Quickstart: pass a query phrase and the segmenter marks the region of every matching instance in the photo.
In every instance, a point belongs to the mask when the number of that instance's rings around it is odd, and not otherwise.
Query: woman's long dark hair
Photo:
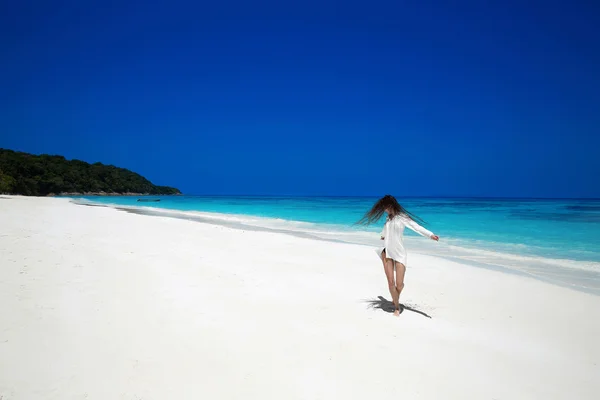
[[[358,224],[367,225],[378,222],[388,208],[391,210],[390,219],[397,215],[405,215],[412,220],[421,224],[426,224],[423,220],[405,209],[398,202],[394,196],[386,195],[378,200],[374,205],[357,223]]]

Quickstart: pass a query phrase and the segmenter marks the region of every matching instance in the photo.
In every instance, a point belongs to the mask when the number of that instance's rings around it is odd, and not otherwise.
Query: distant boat
[[[141,202],[160,202],[160,199],[139,199],[136,201]]]

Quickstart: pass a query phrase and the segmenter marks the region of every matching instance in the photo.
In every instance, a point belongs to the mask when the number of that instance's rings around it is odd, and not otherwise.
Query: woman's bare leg
[[[388,285],[389,289],[396,312],[399,308],[399,294],[396,288],[394,277],[394,260],[387,257],[385,266],[386,276],[388,280]]]
[[[381,252],[380,257],[381,259],[384,267],[385,269],[386,257],[386,253],[385,249]]]
[[[402,291],[404,287],[404,281],[406,268],[404,264],[397,262],[395,264],[396,279],[395,280],[395,289],[398,294],[398,303],[396,305],[397,310],[399,316],[399,298]]]
[[[386,254],[385,249],[381,255],[382,261],[384,268],[384,272],[385,272],[389,290],[396,309],[398,308],[397,300],[398,296],[394,279],[394,260],[386,258]]]

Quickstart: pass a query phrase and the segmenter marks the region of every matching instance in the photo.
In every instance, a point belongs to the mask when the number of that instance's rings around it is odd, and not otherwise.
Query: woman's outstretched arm
[[[425,237],[427,237],[437,241],[439,237],[417,223],[409,217],[402,215],[401,219],[405,226],[406,226],[415,232]]]

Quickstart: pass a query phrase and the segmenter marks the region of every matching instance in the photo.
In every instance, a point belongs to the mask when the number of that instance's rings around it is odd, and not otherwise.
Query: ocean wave
[[[600,263],[592,261],[583,261],[560,258],[551,258],[539,256],[515,254],[511,253],[490,250],[450,245],[447,245],[449,249],[453,250],[455,257],[467,259],[471,257],[473,261],[486,261],[492,263],[496,263],[504,265],[519,266],[529,266],[533,265],[540,266],[550,266],[562,268],[569,268],[574,270],[594,272],[600,272]],[[524,244],[522,248],[528,248]]]

